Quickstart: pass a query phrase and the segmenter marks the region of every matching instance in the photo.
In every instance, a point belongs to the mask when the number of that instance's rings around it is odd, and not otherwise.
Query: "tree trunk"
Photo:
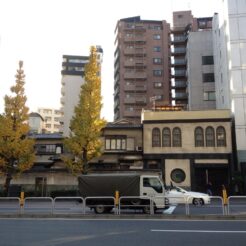
[[[7,198],[9,191],[10,183],[12,179],[12,174],[11,173],[7,173],[6,176],[4,187],[4,194]]]
[[[83,174],[87,174],[88,170],[88,166],[87,153],[87,149],[85,148],[83,148]]]

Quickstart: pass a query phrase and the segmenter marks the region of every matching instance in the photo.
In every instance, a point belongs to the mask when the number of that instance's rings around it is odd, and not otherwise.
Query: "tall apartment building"
[[[42,117],[44,119],[43,128],[44,128],[46,133],[51,133],[60,132],[61,130],[60,120],[62,115],[61,111],[57,109],[47,108],[38,108],[38,112]]]
[[[125,118],[135,122],[139,122],[142,109],[152,108],[153,106],[174,105],[180,105],[187,110],[188,99],[187,76],[187,44],[189,33],[212,29],[212,18],[194,18],[190,11],[179,11],[173,13],[173,27],[170,29],[170,24],[165,21],[143,20],[138,16],[119,20],[116,26],[115,32],[116,36],[115,41],[114,84],[114,120]]]
[[[61,102],[61,108],[62,116],[61,120],[62,124],[62,130],[64,137],[69,136],[70,130],[69,131],[70,121],[74,113],[74,109],[77,105],[79,101],[79,96],[82,84],[84,83],[84,70],[85,66],[88,62],[89,58],[88,56],[63,55],[62,70],[61,72],[62,76],[61,85],[62,83],[61,94],[62,94],[60,102]],[[102,62],[103,51],[101,47],[97,45],[98,57],[98,62]]]
[[[142,108],[151,108],[154,102],[157,105],[170,104],[170,52],[169,41],[170,25],[165,21],[143,20],[138,16],[136,17],[122,19],[117,22],[115,33],[116,36],[115,41],[114,68],[114,120],[125,118],[137,123],[140,122],[140,117]]]
[[[204,30],[208,30],[212,28],[212,17],[204,18],[194,18],[191,11],[178,11],[173,13],[173,25],[171,29],[171,56],[172,54],[171,63],[171,76],[172,98],[172,104],[176,105],[180,105],[187,109],[189,96],[188,92],[188,88],[187,84],[191,82],[187,80],[187,62],[189,58],[187,55],[187,46],[188,38],[191,32],[199,32]],[[193,66],[191,69],[196,70]],[[200,63],[200,59],[196,61]],[[201,106],[205,109],[207,107]],[[202,109],[201,107],[197,109]]]
[[[225,0],[221,1],[222,5],[218,14],[214,14],[213,25],[214,49],[215,72],[217,108],[222,109],[230,108],[236,122],[235,123],[236,142],[238,163],[239,163],[245,176],[245,182],[246,180],[246,64],[246,30],[245,26],[246,20],[246,0]]]

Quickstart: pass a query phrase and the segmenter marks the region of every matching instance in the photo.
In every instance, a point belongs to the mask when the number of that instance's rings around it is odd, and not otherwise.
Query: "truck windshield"
[[[144,178],[143,181],[143,186],[145,187],[149,187],[153,188],[156,192],[161,193],[163,192],[163,189],[160,181],[158,180],[160,179],[154,178]]]

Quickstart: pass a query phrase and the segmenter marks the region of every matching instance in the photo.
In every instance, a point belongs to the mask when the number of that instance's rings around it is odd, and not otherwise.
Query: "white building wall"
[[[212,109],[216,108],[216,100],[209,100],[205,98],[205,94],[215,92],[215,82],[203,82],[203,74],[210,73],[214,73],[214,65],[202,65],[202,56],[213,56],[212,30],[206,30],[198,32],[190,32],[188,37],[187,52],[187,62],[188,82],[189,106],[188,104],[189,110]]]
[[[57,109],[47,108],[38,108],[38,113],[43,117],[44,121],[43,127],[47,133],[51,133],[60,132],[61,128],[60,123],[61,115],[61,111]]]
[[[81,76],[65,75],[63,75],[62,79],[62,83],[63,87],[62,89],[64,92],[62,97],[61,100],[63,115],[63,134],[65,137],[69,136],[70,130],[69,131],[70,122],[74,113],[74,109],[77,105],[79,101],[79,96],[82,84],[84,83],[84,78]]]
[[[230,108],[232,113],[235,117],[236,139],[238,154],[238,162],[246,162],[246,27],[246,0],[224,0],[222,3],[219,14],[214,16],[214,51],[216,63],[215,67],[216,75],[217,106],[219,108]]]

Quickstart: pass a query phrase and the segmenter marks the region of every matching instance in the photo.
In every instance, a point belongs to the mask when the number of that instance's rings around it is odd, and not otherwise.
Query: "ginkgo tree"
[[[70,128],[71,132],[69,137],[64,140],[65,147],[71,155],[63,158],[67,166],[73,174],[83,173],[87,173],[89,168],[88,161],[95,157],[100,155],[101,148],[102,144],[100,139],[101,133],[101,129],[106,125],[106,121],[100,117],[102,105],[101,88],[101,84],[100,65],[97,58],[97,47],[92,46],[90,50],[89,62],[85,66],[85,74],[84,78],[85,82],[81,87],[78,103],[74,110],[74,115],[70,122]]]
[[[25,76],[23,68],[23,63],[21,60],[19,63],[19,67],[15,76],[16,77],[16,81],[15,85],[11,87],[12,96],[8,96],[6,95],[4,99],[5,103],[5,111],[0,118],[0,174],[5,176],[4,191],[7,196],[9,189],[10,183],[14,176],[19,174],[31,168],[33,164],[35,158],[34,149],[34,140],[29,138],[28,137],[29,128],[28,121],[28,108],[26,105],[27,98],[25,95],[25,91],[24,87],[25,83]]]

